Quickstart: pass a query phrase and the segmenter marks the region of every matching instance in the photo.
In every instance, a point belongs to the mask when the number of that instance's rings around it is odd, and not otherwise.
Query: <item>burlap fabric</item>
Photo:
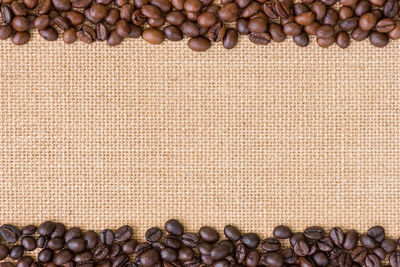
[[[59,41],[54,43],[44,42],[36,34],[32,43],[18,48],[5,41],[0,44],[1,104],[0,147],[0,221],[19,225],[51,219],[91,229],[113,228],[126,223],[133,225],[136,239],[150,226],[161,226],[166,219],[173,217],[180,219],[188,230],[196,230],[200,225],[209,224],[221,230],[225,223],[233,223],[245,231],[256,231],[267,237],[275,224],[285,223],[297,231],[314,224],[330,227],[336,225],[365,231],[371,225],[382,224],[391,236],[399,236],[400,181],[399,176],[400,153],[399,60],[400,42],[393,42],[385,49],[372,48],[368,41],[356,44],[344,51],[336,47],[321,49],[314,44],[306,48],[299,48],[290,41],[266,46],[255,46],[244,37],[235,50],[227,51],[217,44],[205,53],[194,53],[188,49],[185,42],[167,42],[160,46],[150,46],[142,40],[130,40],[115,48],[100,44],[89,45],[77,44],[68,46]]]

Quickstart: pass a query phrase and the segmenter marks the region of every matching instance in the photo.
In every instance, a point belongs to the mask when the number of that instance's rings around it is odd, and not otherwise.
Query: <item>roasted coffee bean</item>
[[[34,21],[34,26],[39,30],[41,30],[47,28],[50,24],[51,19],[50,18],[48,15],[41,15],[37,17],[36,17]]]
[[[140,243],[136,246],[135,251],[134,253],[138,255],[139,256],[144,252],[148,250],[149,249],[151,249],[151,245],[149,243],[145,242],[141,243]]]
[[[375,248],[377,245],[373,238],[370,237],[370,236],[363,234],[361,235],[360,236],[360,241],[363,246],[369,249]]]
[[[343,48],[347,48],[350,44],[350,38],[347,32],[341,31],[336,34],[336,42],[339,47]]]
[[[399,267],[400,265],[400,251],[395,251],[391,253],[389,258],[389,262],[391,267]]]
[[[317,43],[320,47],[325,48],[326,48],[332,45],[335,41],[335,37],[331,37],[329,38],[317,38]]]
[[[384,17],[389,18],[394,18],[397,13],[398,13],[399,9],[398,1],[394,0],[387,0],[384,6],[384,10],[383,11]]]
[[[134,11],[134,5],[129,3],[124,5],[120,8],[120,15],[119,13],[120,18],[121,18],[129,22],[131,21],[132,12]],[[106,18],[108,16],[108,12],[107,14]]]
[[[37,15],[41,15],[46,14],[50,11],[52,5],[51,0],[39,0],[39,2],[36,8],[36,11]],[[53,230],[55,227],[55,223],[50,221],[48,221],[38,226],[38,233],[40,234],[44,232],[46,232],[50,229],[52,229]],[[41,230],[41,232],[39,232],[39,227]],[[51,232],[47,234],[49,234],[52,232],[50,231]],[[50,228],[53,227],[54,227],[54,228]],[[88,1],[90,0],[86,0]]]
[[[5,40],[11,37],[13,31],[11,27],[12,26],[6,25],[1,25],[0,28],[0,40]],[[4,245],[0,245],[0,260],[2,260],[1,255],[2,257],[2,249]]]
[[[231,22],[235,21],[238,18],[239,14],[239,8],[237,4],[235,3],[229,3],[225,5],[221,7],[222,8],[218,11],[218,15],[219,17],[222,21]]]
[[[365,40],[368,36],[370,32],[369,31],[365,31],[359,28],[357,28],[352,31],[351,36],[355,41],[361,41]],[[349,248],[348,250],[350,250]]]
[[[160,228],[156,227],[151,227],[153,228],[150,228],[146,231],[145,236],[146,240],[150,242],[154,242],[159,241],[162,235],[162,230]],[[165,30],[164,31],[165,33]]]
[[[161,27],[165,22],[165,18],[161,17],[158,19],[148,18],[147,23],[150,25],[148,26],[155,27]]]
[[[98,240],[98,238],[97,233],[92,230],[88,231],[83,234],[83,239],[85,240],[86,244],[86,249],[94,249],[96,247]],[[101,25],[105,26],[101,23],[97,25]],[[101,32],[104,30],[100,30]],[[105,33],[100,33],[103,34]],[[98,29],[98,26],[97,27]]]
[[[242,244],[238,244],[236,247],[235,254],[237,261],[240,264],[244,262],[247,256],[248,252],[246,246],[245,246]]]
[[[353,249],[356,245],[358,241],[358,233],[354,230],[351,230],[347,231],[344,238],[343,245],[342,245],[344,249],[349,251]],[[357,32],[360,30],[357,30],[358,28],[353,30],[352,34],[359,35],[363,33],[361,32]],[[368,37],[368,32],[367,35]],[[354,36],[353,37],[355,40]],[[356,34],[355,32],[356,31]]]
[[[260,260],[260,255],[258,251],[256,250],[252,250],[254,251],[250,251],[244,261],[245,265],[248,267],[256,267],[258,264]]]
[[[177,236],[173,235],[169,234],[171,235],[167,235],[164,240],[164,244],[169,247],[172,248],[176,249],[180,248],[181,244],[181,241]]]
[[[362,266],[369,267],[381,267],[382,265],[379,259],[376,255],[372,254],[368,254],[365,259],[364,261],[364,265]]]
[[[257,12],[261,10],[261,6],[260,4],[256,2],[253,2],[245,8],[242,12],[241,16],[244,18],[249,18],[256,14],[257,14]]]
[[[291,0],[278,0],[274,5],[274,12],[281,18],[287,18],[290,16],[292,7],[293,4],[292,4]]]
[[[107,246],[101,245],[94,250],[93,255],[93,259],[97,261],[100,261],[104,259],[109,253],[109,248]]]
[[[114,244],[110,246],[109,251],[108,257],[110,258],[114,258],[119,255],[122,249],[121,245],[117,243],[114,243]]]
[[[14,16],[13,12],[12,12],[11,8],[5,5],[2,5],[1,8],[1,14],[2,20],[4,24],[11,24],[12,20]],[[9,230],[5,230],[3,231],[7,231]],[[0,229],[1,231],[1,227]]]
[[[186,233],[181,236],[182,243],[186,246],[191,247],[195,247],[199,244],[200,240],[197,234],[193,233]]]
[[[390,253],[394,251],[396,249],[397,245],[395,240],[394,239],[386,238],[380,243],[380,247],[387,253]]]
[[[302,3],[295,3],[293,7],[295,17],[296,16],[309,12],[310,12],[310,8],[306,5]]]
[[[262,255],[260,259],[260,264],[265,265],[263,266],[277,267],[281,267],[285,264],[284,263],[283,257],[281,253],[273,252],[267,252]]]
[[[30,251],[31,251],[35,250],[37,246],[36,241],[33,237],[29,236],[24,236],[21,241],[21,245],[23,246],[25,250]]]
[[[366,13],[370,11],[371,7],[370,3],[367,1],[360,1],[356,6],[354,10],[356,15],[359,17],[360,17]]]
[[[115,27],[115,30],[118,35],[123,38],[127,37],[129,34],[131,29],[129,23],[126,21],[122,19],[118,21]],[[109,236],[107,237],[103,236],[105,238],[109,238],[108,243],[103,243],[108,245],[112,244],[114,237],[110,235],[113,235],[114,234],[110,230],[107,235]],[[102,237],[102,235],[100,232],[100,241]],[[103,242],[102,240],[101,242]],[[107,242],[106,240],[105,242]]]
[[[66,230],[66,228],[64,224],[62,223],[56,223],[54,229],[50,235],[50,238],[64,237]],[[68,29],[70,25],[68,20],[67,22],[65,18],[58,15],[52,19],[55,24],[59,27],[64,30]],[[83,21],[83,17],[81,22],[82,23]]]
[[[90,7],[89,12],[90,16],[96,20],[100,20],[104,19],[107,15],[108,12],[106,7],[104,5],[100,4],[94,4]]]
[[[199,234],[202,239],[203,240],[209,243],[214,243],[218,241],[219,237],[219,235],[217,231],[213,228],[209,226],[202,226],[199,231]],[[206,47],[207,42],[203,42],[205,41],[200,39],[202,38],[195,39],[196,41],[192,44],[196,46],[196,45],[202,43],[201,45],[202,47]],[[208,46],[207,50],[209,48]]]
[[[0,244],[0,260],[3,260],[8,256],[9,250],[7,246],[3,244]],[[0,35],[2,38],[3,36],[3,40],[7,39],[11,36],[12,32],[12,31],[11,29],[11,33],[2,33],[4,35]],[[9,35],[6,39],[5,36],[7,35],[9,34]],[[6,27],[10,27],[8,26],[3,26]],[[1,33],[1,30],[0,32]]]
[[[208,38],[212,41],[217,42],[222,41],[223,37],[225,36],[226,30],[226,29],[223,23],[221,22],[219,22],[217,23],[211,27],[209,29],[207,33]]]
[[[178,259],[183,262],[192,260],[194,258],[195,254],[193,250],[193,249],[186,247],[182,247],[184,248],[180,248],[178,252]]]
[[[195,22],[197,21],[197,18],[199,14],[199,12],[186,12],[185,14],[187,19],[190,21]]]
[[[72,227],[66,231],[64,238],[64,239],[67,244],[70,240],[75,239],[82,237],[82,230],[80,228],[76,227]],[[86,27],[83,29],[89,31],[92,29],[90,29]],[[78,26],[78,30],[79,32],[79,28]]]
[[[358,20],[354,17],[350,18],[349,18],[341,22],[339,26],[341,30],[346,31],[352,30],[358,27]]]
[[[295,18],[296,23],[297,23],[304,26],[311,24],[314,21],[315,17],[314,13],[310,11],[310,12],[303,13],[299,15],[298,14]]]
[[[283,25],[290,23],[294,23],[295,21],[294,16],[292,15],[287,18],[280,18],[280,24]]]
[[[294,233],[290,238],[289,240],[292,247],[294,247],[297,242],[300,241],[306,241],[306,239],[303,233]]]
[[[15,267],[15,265],[11,262],[2,262],[1,264],[0,262],[0,267]]]
[[[78,239],[73,239],[66,243],[66,247],[70,250],[75,253],[77,253],[81,252],[85,250],[86,246],[85,240],[84,240],[80,238],[76,238]]]
[[[119,255],[112,260],[112,267],[121,267],[125,265],[129,260],[129,257],[125,254],[121,254]]]
[[[352,260],[351,255],[346,252],[342,252],[344,253],[341,253],[338,259],[339,267],[351,267],[352,265]]]
[[[14,243],[18,241],[20,236],[20,231],[15,226],[7,224],[5,224],[0,227],[0,234],[4,240],[10,243]],[[29,27],[29,22],[25,17],[17,16],[12,21],[12,26],[15,30],[20,31],[24,31],[28,29]],[[26,26],[27,23],[27,28]]]
[[[96,267],[111,267],[111,261],[109,260],[103,260],[101,261],[100,261],[96,263]],[[119,35],[118,37],[120,38]],[[135,267],[137,267],[136,265]]]
[[[57,16],[53,18],[52,21],[55,25],[59,27],[60,29],[65,31],[66,30],[70,27],[70,25],[68,21],[68,20],[61,16]],[[56,234],[55,236],[57,236]]]
[[[333,27],[335,27],[339,19],[339,16],[337,11],[331,8],[328,8],[325,16],[322,22],[322,24],[327,25]]]
[[[178,259],[178,255],[177,251],[171,248],[165,248],[160,252],[161,258],[162,259],[165,261],[170,262],[172,262]]]
[[[329,260],[325,253],[321,252],[316,252],[313,256],[312,254],[312,258],[315,264],[318,266],[324,267],[328,265],[329,264]]]
[[[309,260],[305,257],[299,257],[298,262],[299,262],[299,266],[302,267],[314,267],[314,264]]]
[[[27,11],[24,4],[20,2],[16,1],[13,1],[10,6],[15,16],[25,16],[27,15]]]
[[[201,14],[197,17],[197,23],[202,27],[210,27],[214,25],[217,21],[217,18],[215,14],[213,13],[207,12],[205,12]]]
[[[40,248],[44,248],[46,247],[49,240],[50,240],[49,236],[39,236],[37,239],[37,247]]]
[[[38,4],[38,0],[23,0],[23,4],[24,4],[26,8],[30,9],[34,9]],[[31,224],[30,226],[32,226]]]
[[[353,17],[354,15],[354,10],[350,7],[346,6],[342,6],[339,10],[339,16],[340,20],[345,20]]]
[[[369,35],[369,39],[372,45],[378,47],[385,47],[389,42],[389,38],[386,34],[374,31]],[[373,243],[368,243],[368,244],[371,249],[372,244]],[[374,263],[375,265],[375,260]]]
[[[127,241],[122,245],[122,249],[126,254],[130,255],[134,253],[135,251],[135,249],[138,244],[136,240],[132,240],[132,239]]]
[[[299,256],[305,256],[309,254],[310,248],[306,242],[302,240],[299,240],[294,246],[294,252]]]
[[[71,0],[72,4],[73,7],[78,8],[87,8],[92,2],[92,0]]]
[[[158,251],[154,249],[150,249],[148,250],[147,250],[143,253],[140,255],[139,260],[140,258],[140,263],[144,266],[152,266],[160,259],[160,255]]]
[[[93,256],[93,255],[90,251],[86,251],[75,255],[73,259],[76,263],[88,262],[88,261],[92,260]]]
[[[32,258],[32,257],[29,256],[25,256],[23,257],[17,261],[16,266],[17,267],[30,267],[30,265],[34,262]]]
[[[372,30],[370,29],[374,28],[377,22],[377,20],[376,16],[371,13],[366,13],[360,17],[359,24],[360,29],[364,30],[365,31]]]
[[[106,230],[101,231],[99,235],[99,239],[102,244],[107,245],[111,245],[114,241],[114,235],[113,231],[109,229],[104,229]]]
[[[334,244],[331,238],[327,236],[318,240],[317,243],[316,243],[320,251],[322,251],[326,252],[330,251],[334,248]],[[327,38],[331,38],[333,36],[330,36]],[[322,37],[318,37],[318,35],[317,34],[317,37],[320,38]]]
[[[104,19],[105,22],[111,25],[115,25],[120,18],[120,14],[119,10],[118,10],[114,8],[110,8],[107,15]],[[131,21],[133,17],[133,11],[130,19]],[[136,10],[136,12],[140,12],[140,10]]]
[[[41,250],[38,255],[38,258],[39,262],[44,263],[48,263],[52,260],[53,256],[53,251],[49,249],[45,248],[46,249]]]
[[[240,18],[239,18],[236,23],[236,28],[238,32],[242,35],[247,35],[251,32],[248,29],[247,24],[248,26],[248,21],[246,19]]]
[[[66,249],[60,251],[56,254],[55,255],[53,261],[56,265],[62,265],[68,262],[72,259],[74,255],[73,254],[70,250]]]
[[[294,264],[296,263],[298,258],[293,249],[291,248],[287,248],[283,250],[282,249],[282,253],[283,259],[285,263],[291,265],[289,264]]]
[[[258,18],[251,19],[248,24],[248,29],[251,31],[249,32],[259,33],[266,32],[267,28],[267,22],[264,18],[260,18],[256,17]]]
[[[272,19],[276,19],[279,18],[278,14],[275,13],[274,6],[274,2],[272,1],[268,1],[263,4],[263,10],[266,15],[270,18]],[[240,8],[240,5],[239,6]]]
[[[238,228],[232,225],[226,225],[224,228],[224,233],[227,238],[232,241],[235,242],[241,239],[241,233]]]
[[[286,37],[286,36],[284,33],[281,25],[276,23],[270,23],[268,26],[268,31],[271,36],[272,40],[276,42],[281,42],[285,41]]]
[[[13,18],[11,25],[15,31],[26,31],[30,28],[30,24],[29,20],[25,17],[19,16],[17,16]],[[20,234],[16,233],[15,233],[8,229],[4,228],[0,228],[0,234],[7,242],[14,243],[18,240]]]
[[[344,241],[344,233],[342,229],[338,227],[335,227],[330,230],[329,235],[333,243],[337,246],[341,247]],[[340,18],[343,19],[347,19],[345,18]],[[340,11],[339,14],[340,16]]]
[[[52,4],[55,9],[62,12],[65,12],[71,9],[72,5],[71,1],[69,0],[52,0]]]
[[[311,6],[311,9],[312,11],[315,15],[315,19],[319,21],[323,20],[324,16],[325,17],[327,9],[325,4],[319,1],[315,1]]]
[[[210,255],[213,260],[220,260],[225,258],[230,252],[230,248],[228,246],[224,245],[218,245],[211,250]]]
[[[372,238],[373,238],[374,241],[378,243],[384,240],[385,236],[385,231],[383,227],[381,226],[373,226],[375,227],[371,227],[367,232],[367,235]]]
[[[19,259],[23,256],[24,250],[23,246],[19,245],[16,245],[12,246],[9,252],[10,259],[11,258],[15,260]]]
[[[291,36],[295,36],[300,34],[302,30],[300,25],[296,23],[288,23],[284,25],[283,26],[283,32],[287,35]]]
[[[279,240],[275,238],[266,238],[268,239],[264,239],[261,243],[261,249],[267,252],[270,252],[279,251],[281,247],[281,244]],[[271,35],[272,37],[272,34]]]
[[[186,18],[184,14],[180,11],[170,11],[166,16],[166,21],[172,25],[177,26],[181,26],[184,22]]]
[[[28,43],[30,36],[29,32],[25,32],[27,31],[23,32],[14,32],[11,37],[11,40],[13,44],[18,45],[22,45]]]
[[[373,249],[372,248],[372,253],[376,255],[380,260],[384,260],[386,257],[386,253],[382,248],[378,247],[377,247]]]

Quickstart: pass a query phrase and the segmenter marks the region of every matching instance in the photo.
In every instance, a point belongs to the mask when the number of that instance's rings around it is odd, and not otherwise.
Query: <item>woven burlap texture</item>
[[[127,223],[134,226],[136,239],[150,226],[161,226],[170,216],[180,219],[188,230],[195,230],[204,223],[221,229],[227,223],[233,223],[245,231],[255,231],[265,236],[269,236],[274,225],[284,223],[299,231],[309,225],[317,224],[327,227],[338,225],[365,231],[371,225],[382,224],[392,236],[399,236],[400,176],[399,61],[400,42],[393,42],[385,49],[372,48],[368,41],[355,44],[345,50],[334,47],[322,49],[313,44],[306,48],[299,48],[290,41],[266,46],[256,46],[243,38],[236,49],[229,51],[216,44],[207,53],[194,53],[188,49],[185,42],[167,42],[159,46],[152,46],[139,39],[125,42],[120,46],[111,48],[102,43],[93,45],[77,44],[68,46],[59,41],[52,43],[43,41],[36,34],[30,45],[15,47],[7,41],[0,44],[1,104],[0,153],[0,221],[21,225],[51,219],[90,229],[114,228]]]

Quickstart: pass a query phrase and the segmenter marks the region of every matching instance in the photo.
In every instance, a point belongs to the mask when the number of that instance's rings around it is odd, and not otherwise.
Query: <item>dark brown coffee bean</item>
[[[339,267],[351,267],[352,265],[352,259],[349,253],[348,253],[345,252],[341,253],[338,259]]]
[[[284,264],[284,262],[282,254],[277,252],[269,252],[265,253],[261,256],[259,264],[261,264],[265,266],[276,267],[282,267]]]
[[[266,32],[267,28],[267,21],[263,18],[253,18],[255,19],[251,19],[248,24],[248,28],[250,31],[251,32],[257,33]]]
[[[238,32],[242,35],[247,35],[251,32],[248,29],[247,24],[248,26],[248,21],[246,19],[240,18],[239,18],[236,23],[236,28]]]
[[[54,251],[56,251],[61,250],[64,246],[64,239],[59,237],[54,238],[50,239],[47,245],[48,245],[48,247]]]
[[[197,18],[199,14],[199,12],[186,12],[185,14],[188,20],[194,22],[198,21],[197,20]]]
[[[137,245],[138,244],[136,240],[129,240],[127,241],[122,245],[122,249],[126,254],[130,255],[134,253],[135,251],[135,249]]]
[[[306,241],[306,239],[303,233],[294,233],[289,240],[292,247],[294,247],[297,242],[302,241]]]
[[[261,243],[261,249],[267,252],[271,252],[278,251],[281,249],[281,244],[279,240],[275,238],[266,238],[268,239],[264,239]],[[271,32],[270,33],[273,40],[273,36]]]
[[[144,252],[152,247],[151,244],[150,244],[146,242],[141,242],[143,243],[139,243],[136,247],[135,250],[135,252],[133,252],[139,256]]]
[[[312,254],[312,258],[314,262],[317,266],[324,267],[328,265],[329,264],[329,260],[325,253],[321,252],[318,252],[313,255]]]
[[[372,253],[376,255],[380,260],[384,260],[386,257],[386,253],[382,248],[378,247],[377,247],[373,249],[372,248]]]
[[[51,0],[39,0],[39,2],[36,8],[36,11],[37,15],[41,15],[46,14],[50,11],[51,7]],[[39,225],[38,229],[40,228],[42,229],[41,232],[46,232],[46,227],[49,228],[52,224],[55,229],[55,223],[53,222],[48,221],[43,223],[43,226]],[[50,231],[49,235],[51,233]],[[38,233],[40,234],[39,231]]]
[[[360,1],[356,6],[354,10],[356,15],[359,17],[360,17],[364,14],[370,11],[371,7],[370,3],[367,1]]]
[[[218,10],[218,15],[219,17],[222,21],[231,22],[235,21],[238,18],[239,14],[239,8],[237,4],[235,3],[229,3],[220,8],[219,12]]]
[[[285,41],[286,37],[286,36],[283,31],[281,25],[276,23],[270,23],[268,26],[268,31],[271,36],[272,40],[276,42],[281,42]]]
[[[354,16],[354,10],[350,7],[346,6],[342,6],[339,10],[339,17],[341,20],[345,20]]]
[[[40,248],[44,248],[46,247],[48,242],[50,239],[50,237],[48,236],[39,236],[37,239],[37,247]]]
[[[391,253],[389,258],[389,262],[391,267],[399,267],[400,265],[400,251],[395,251]]]
[[[33,9],[38,5],[38,0],[23,0],[23,4],[24,4],[26,8]]]
[[[166,21],[172,25],[177,26],[181,26],[184,22],[186,18],[184,14],[180,11],[170,11],[166,16]]]
[[[335,227],[330,230],[329,235],[333,243],[337,246],[341,247],[344,241],[344,233],[342,229],[338,227]]]
[[[109,254],[109,250],[107,246],[101,245],[94,250],[93,255],[93,259],[97,261],[101,261],[102,260]]]
[[[160,44],[162,43],[164,39],[164,35],[163,32],[158,29],[154,28],[150,28],[145,30],[144,30],[142,34],[142,38],[146,41],[151,44]]]
[[[92,260],[93,256],[93,255],[90,251],[86,251],[75,255],[73,259],[76,263],[88,262],[88,261]]]
[[[19,245],[16,245],[12,246],[9,252],[10,259],[11,258],[15,260],[19,259],[23,256],[24,250],[23,246]]]
[[[256,250],[254,250],[249,252],[244,262],[247,267],[256,267],[258,264],[260,260],[260,255],[258,251]],[[250,37],[252,35],[251,33]]]
[[[377,256],[373,254],[368,254],[365,259],[364,262],[363,266],[368,267],[380,267],[382,266],[381,262]],[[381,34],[380,32],[379,34]]]
[[[164,243],[158,242],[152,242],[151,245],[152,247],[158,249],[156,250],[160,251],[166,248],[167,247]]]
[[[53,18],[52,21],[54,24],[54,25],[58,26],[61,30],[66,30],[71,27],[70,26],[70,25],[67,19],[61,16],[57,16]]]
[[[377,22],[377,20],[376,16],[371,13],[366,13],[360,17],[359,24],[360,29],[364,30],[365,31],[372,30],[370,29],[374,28]]]
[[[71,9],[72,5],[71,1],[69,0],[52,0],[53,7],[57,10],[63,12],[65,12]]]
[[[190,12],[196,12],[200,11],[201,7],[202,7],[202,3],[198,0],[186,0],[184,3],[183,7],[185,11]]]
[[[50,235],[50,238],[64,237],[66,230],[66,228],[64,224],[62,223],[56,223],[56,225],[54,229]],[[70,25],[69,21],[65,18],[60,16],[61,15],[57,15],[52,18],[52,19],[55,24],[62,29],[68,29]]]
[[[369,35],[369,31],[365,31],[359,28],[357,28],[353,30],[351,34],[352,38],[356,41],[361,41],[365,40],[368,36]],[[350,249],[345,249],[348,250],[352,250]]]
[[[107,245],[111,245],[114,241],[114,235],[113,231],[109,229],[104,229],[106,230],[101,231],[99,235],[99,239],[101,243]]]
[[[286,35],[293,36],[299,35],[301,33],[301,29],[302,30],[300,25],[296,23],[288,23],[284,25],[283,26],[283,31]]]
[[[129,0],[114,0],[114,4],[119,7],[125,6],[124,5],[129,3]]]
[[[210,27],[214,25],[217,21],[217,18],[215,14],[213,13],[207,12],[205,12],[201,14],[197,17],[197,23],[202,27]]]
[[[266,15],[270,18],[272,19],[276,19],[279,18],[278,14],[275,13],[274,6],[274,2],[272,1],[268,1],[263,4],[263,10]]]
[[[360,241],[363,246],[369,249],[375,248],[377,245],[373,238],[370,237],[370,236],[363,234],[361,235],[360,236]]]
[[[132,12],[131,20],[134,25],[140,26],[144,24],[146,22],[147,18],[142,14],[140,10],[136,10]]]
[[[30,265],[34,262],[32,257],[28,256],[26,256],[22,257],[16,264],[16,267],[30,267]]]
[[[325,16],[322,22],[322,24],[327,25],[333,27],[335,27],[339,19],[339,16],[337,11],[331,8],[328,8]]]
[[[387,253],[390,253],[394,251],[397,247],[396,240],[388,238],[386,238],[380,243],[380,247]]]
[[[224,228],[224,233],[227,238],[232,241],[235,242],[239,240],[240,240],[241,236],[242,236],[241,233],[238,228],[232,225],[226,225]],[[232,38],[234,36],[232,36],[228,38]]]
[[[310,8],[306,5],[302,3],[295,3],[293,7],[294,14],[295,16],[300,15],[304,13],[306,13],[310,11]]]
[[[11,24],[12,20],[14,16],[13,12],[12,12],[11,8],[5,5],[2,5],[1,8],[1,15],[3,23],[7,25],[7,24]]]
[[[77,11],[73,10],[66,12],[65,15],[66,18],[72,25],[77,26],[83,23],[84,21],[84,15],[81,13]]]
[[[178,255],[177,251],[171,248],[164,248],[160,253],[161,258],[165,261],[168,262],[172,262],[177,260],[178,259]]]
[[[282,251],[282,255],[285,263],[291,265],[296,263],[298,258],[293,249],[291,248],[287,248],[283,250]]]
[[[39,262],[44,263],[49,263],[53,258],[53,251],[49,249],[45,248],[46,249],[41,250],[38,255],[38,258]]]
[[[165,24],[165,20],[162,16],[160,19],[156,19],[150,18],[147,20],[148,25],[155,28],[160,27]]]
[[[296,23],[297,23],[304,26],[307,25],[311,24],[314,21],[315,17],[314,13],[310,11],[310,12],[303,13],[299,15],[295,16],[295,19]]]
[[[84,240],[80,238],[76,238],[78,239],[73,239],[66,243],[67,248],[72,251],[72,252],[77,253],[81,252],[85,250],[86,246],[85,240]]]
[[[30,251],[31,251],[35,250],[37,246],[36,241],[33,237],[28,236],[24,236],[21,241],[21,245],[23,246],[25,250]]]
[[[332,45],[335,41],[335,37],[330,37],[332,38],[327,38],[321,39],[323,38],[317,38],[317,43],[320,47],[325,48],[326,48]]]
[[[323,20],[324,16],[325,17],[327,9],[325,4],[319,1],[315,1],[311,6],[311,9],[312,11],[315,15],[315,19],[319,21]]]
[[[7,246],[3,244],[0,244],[0,260],[3,260],[8,256],[9,250]],[[10,36],[6,38],[4,37],[2,38],[5,38],[1,40],[3,40],[7,39],[11,36],[11,32],[10,35]],[[6,27],[10,27],[8,26],[6,26],[2,25],[1,27],[0,25],[0,30],[2,26]]]
[[[358,0],[340,0],[339,3],[344,6],[353,6],[357,4],[358,2]]]
[[[384,17],[389,18],[394,18],[397,13],[398,13],[399,9],[398,1],[396,0],[387,0],[385,4],[383,12],[384,16]]]
[[[53,262],[57,265],[62,265],[70,261],[73,257],[74,256],[72,252],[67,249],[66,249],[59,251],[54,257]]]
[[[16,1],[13,1],[10,6],[15,16],[25,16],[27,15],[27,11],[24,4],[20,2]]]
[[[330,251],[334,248],[334,244],[331,238],[327,236],[325,237],[323,237],[316,242],[318,243],[316,243],[320,251],[322,251],[326,252]],[[327,38],[331,38],[333,36],[331,36]],[[320,36],[319,38],[321,38]]]
[[[155,242],[161,239],[162,235],[162,230],[160,228],[156,227],[151,227],[153,228],[150,228],[146,231],[145,236],[146,240],[150,242]],[[165,34],[165,29],[164,32]]]
[[[245,18],[249,18],[256,14],[261,10],[261,6],[260,4],[256,2],[253,2],[245,8],[242,12],[241,17]]]
[[[71,0],[72,4],[73,7],[78,8],[87,8],[92,2],[92,0]]]
[[[377,7],[383,7],[386,1],[387,0],[369,0],[369,2],[373,5]]]
[[[353,17],[345,20],[340,23],[340,29],[344,31],[349,31],[354,29],[358,27],[358,20],[354,17]]]
[[[130,32],[130,26],[128,22],[122,19],[118,21],[115,28],[116,33],[121,37],[124,38],[128,36]],[[109,238],[112,238],[110,234],[112,234],[112,232],[110,233],[109,231]],[[107,245],[109,245],[114,241],[108,241],[111,242]],[[100,232],[100,241],[102,237]]]
[[[294,251],[296,254],[297,255],[303,257],[309,254],[310,249],[308,245],[304,240],[299,240],[294,246]]]
[[[6,25],[1,25],[0,28],[0,40],[5,40],[11,37],[13,31],[11,27],[12,26]],[[4,250],[5,245],[0,245],[0,260],[2,260],[2,253]],[[8,249],[7,252],[8,254]]]
[[[213,260],[220,260],[225,258],[230,252],[230,248],[228,246],[224,245],[218,245],[211,250],[210,255]]]
[[[291,9],[293,4],[292,4],[291,0],[279,0],[276,2],[275,3],[273,8],[275,13],[281,18],[288,18],[291,14]]]
[[[346,32],[342,31],[336,34],[336,42],[339,47],[343,48],[347,48],[350,44],[350,38],[348,34]]]
[[[125,264],[129,261],[129,257],[125,254],[121,254],[119,255],[113,259],[112,263],[112,267],[120,267],[125,266]]]
[[[17,16],[13,18],[11,25],[15,31],[26,31],[29,29],[30,25],[30,24],[29,20],[25,17],[19,16]],[[17,233],[15,233],[8,229],[4,228],[0,228],[0,233],[2,236],[7,242],[14,243],[18,240],[19,236],[19,234]],[[10,242],[14,240],[16,241],[12,242]]]
[[[64,238],[64,239],[67,244],[70,240],[75,239],[81,238],[83,233],[81,229],[77,227],[70,227],[66,232]],[[84,29],[82,30],[92,31],[94,30],[89,27],[84,27]],[[79,32],[79,28],[78,26],[78,30]],[[81,25],[84,26],[86,25]]]
[[[111,261],[109,260],[103,260],[101,261],[100,261],[96,263],[96,267],[111,267]],[[129,266],[132,267],[138,267],[136,266]],[[117,34],[118,38],[121,38],[118,36]]]
[[[299,257],[298,262],[299,262],[299,266],[302,267],[314,267],[314,264],[309,260],[305,257]]]
[[[209,256],[211,251],[213,247],[211,244],[204,242],[200,243],[197,247],[197,248],[200,254]]]
[[[186,247],[182,247],[184,248],[180,248],[178,252],[178,258],[179,260],[184,262],[192,260],[194,258],[195,254],[193,250],[193,249]]]
[[[387,18],[380,20],[376,25],[376,27],[375,27],[378,32],[385,33],[392,31],[395,27],[396,25],[394,20]]]
[[[114,25],[118,22],[120,18],[120,14],[119,10],[118,10],[114,8],[110,8],[108,11],[108,13],[104,20],[104,21],[110,25]],[[131,15],[130,21],[131,21],[133,16]],[[135,11],[138,12],[140,12],[140,10]],[[132,13],[133,15],[133,12]],[[145,21],[145,18],[144,19]]]
[[[180,248],[181,244],[181,240],[176,236],[170,234],[166,236],[164,240],[164,244],[168,247],[176,249]]]
[[[145,266],[154,266],[155,263],[160,259],[160,255],[158,251],[154,249],[151,249],[147,250],[143,253],[140,256],[140,263]]]
[[[106,7],[104,5],[100,4],[95,4],[90,7],[89,12],[90,16],[96,20],[100,20],[104,19],[107,15],[108,12]]]
[[[78,39],[83,42],[86,43],[90,44],[94,42],[96,39],[96,32],[90,26],[86,25],[81,25],[77,28],[77,32],[76,34]],[[103,241],[109,241],[108,237],[104,237],[103,235]]]
[[[213,228],[209,226],[202,226],[199,231],[199,234],[203,241],[210,243],[214,243],[218,241],[219,237],[219,235],[217,231]],[[207,43],[203,41],[199,41],[199,39],[196,39],[195,43],[198,42],[200,42],[205,44]]]
[[[41,30],[47,28],[50,24],[50,17],[47,15],[41,15],[37,17],[36,18],[34,21],[34,26],[39,30]]]
[[[372,45],[376,47],[380,47],[381,48],[386,46],[389,42],[389,38],[386,34],[373,31],[375,32],[371,32],[369,39]],[[371,248],[372,244],[373,243],[369,243],[368,244]],[[363,244],[364,246],[368,243]],[[361,241],[361,238],[360,239]]]

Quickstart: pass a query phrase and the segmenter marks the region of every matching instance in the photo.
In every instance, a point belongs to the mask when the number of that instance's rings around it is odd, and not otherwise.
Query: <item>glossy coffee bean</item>
[[[164,39],[164,35],[163,32],[156,28],[151,28],[144,30],[142,33],[142,38],[146,41],[151,44],[160,44],[162,43]]]
[[[389,42],[389,38],[386,34],[374,31],[369,35],[369,38],[370,42],[373,46],[381,48],[386,46]],[[368,243],[368,247],[372,247],[373,244],[372,243]],[[374,246],[376,245],[374,242]]]
[[[77,39],[76,33],[76,29],[75,28],[71,28],[63,32],[62,36],[63,42],[67,44],[71,44],[75,42]]]

